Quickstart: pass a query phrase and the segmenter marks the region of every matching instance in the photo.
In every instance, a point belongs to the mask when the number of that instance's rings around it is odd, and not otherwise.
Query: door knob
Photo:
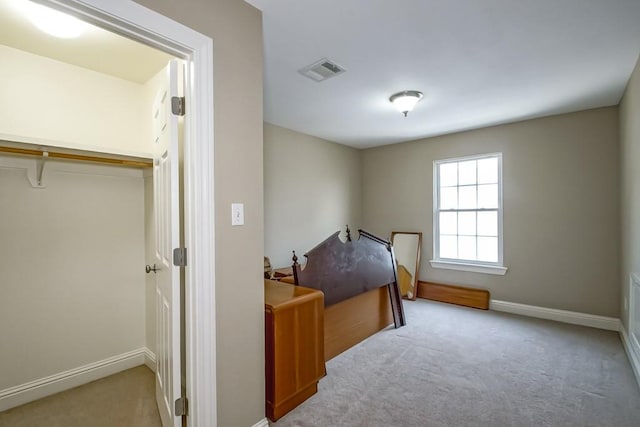
[[[153,264],[153,266],[147,265],[145,266],[145,270],[147,274],[153,271],[155,273],[160,269],[155,265],[157,264]]]

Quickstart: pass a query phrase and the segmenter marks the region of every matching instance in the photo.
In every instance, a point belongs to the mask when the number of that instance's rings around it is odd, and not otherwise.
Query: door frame
[[[188,253],[188,263],[185,272],[185,296],[186,394],[189,401],[189,415],[187,419],[187,427],[217,426],[215,283],[214,194],[213,66],[213,40],[173,20],[130,0],[33,0],[65,12],[113,32],[138,41],[185,60],[187,67],[185,79],[186,114],[184,124],[184,211],[185,243]]]

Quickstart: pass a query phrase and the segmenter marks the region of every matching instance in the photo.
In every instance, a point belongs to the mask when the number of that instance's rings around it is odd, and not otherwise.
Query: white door
[[[178,118],[171,113],[171,98],[178,95],[178,62],[174,60],[167,65],[165,86],[158,92],[153,106],[154,120],[154,162],[153,166],[156,260],[159,268],[156,275],[156,360],[156,400],[164,427],[181,427],[181,417],[175,417],[174,402],[181,396],[180,370],[180,267],[173,266],[173,248],[180,248],[179,166]]]

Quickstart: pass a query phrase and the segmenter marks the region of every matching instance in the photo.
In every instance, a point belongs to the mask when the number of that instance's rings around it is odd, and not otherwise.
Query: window
[[[502,250],[502,177],[501,169],[502,157],[501,153],[463,158],[434,161],[434,260],[430,261],[434,268],[445,268],[505,275],[507,269],[503,267]]]

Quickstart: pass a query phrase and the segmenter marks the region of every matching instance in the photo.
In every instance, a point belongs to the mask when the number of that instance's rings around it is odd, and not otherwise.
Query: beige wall
[[[144,104],[144,86],[50,59],[0,45],[0,116],[0,135],[16,135],[34,142],[45,139],[47,145],[89,149],[135,155],[150,154],[152,146],[140,122],[151,122],[151,107]]]
[[[622,293],[621,304],[622,320],[625,327],[629,331],[629,314],[625,306],[625,302],[629,303],[629,292],[630,274],[634,274],[640,277],[640,60],[632,75],[620,106],[621,171],[622,205],[621,219],[622,223],[622,259],[621,282]]]
[[[264,306],[262,267],[264,224],[263,215],[262,84],[262,34],[261,13],[243,1],[235,0],[138,0],[137,2],[212,38],[214,46],[214,75],[215,193],[216,285],[218,426],[251,426],[265,417],[264,382]],[[245,203],[245,226],[231,227],[230,208],[232,202]]]
[[[141,171],[93,165],[65,165],[66,172],[55,171],[59,163],[49,161],[45,190],[30,187],[24,169],[0,168],[0,290],[0,355],[0,390],[145,347],[144,231],[144,185]]]
[[[420,280],[475,286],[490,289],[492,298],[506,301],[615,317],[619,317],[619,177],[618,108],[612,107],[521,122],[367,150],[363,151],[363,220],[365,227],[378,234],[389,235],[392,230],[423,231]],[[433,160],[493,152],[503,152],[504,202],[504,261],[509,270],[504,277],[431,268],[429,261],[433,254],[432,208]]]
[[[304,253],[336,231],[345,229],[347,223],[354,232],[360,227],[361,181],[360,154],[358,150],[270,124],[264,123],[264,188],[265,210],[265,255],[269,257],[273,267],[285,267],[291,265],[292,249],[296,251],[302,262]]]

